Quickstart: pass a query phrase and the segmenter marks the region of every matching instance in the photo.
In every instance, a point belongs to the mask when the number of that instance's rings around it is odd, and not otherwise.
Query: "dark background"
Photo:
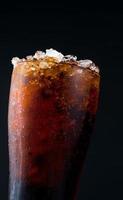
[[[122,105],[123,101],[123,60],[123,8],[116,2],[111,8],[111,4],[105,6],[98,2],[98,5],[88,2],[86,4],[82,2],[54,2],[43,2],[43,1],[31,3],[32,2],[18,3],[12,4],[5,1],[0,7],[0,200],[7,200],[8,168],[7,126],[7,119],[8,99],[10,83],[10,79],[12,70],[11,59],[14,56],[24,57],[24,56],[32,54],[39,49],[44,50],[51,47],[66,54],[74,54],[78,56],[78,58],[90,58],[100,66],[101,76],[101,91],[99,109],[97,116],[96,124],[90,147],[87,156],[83,173],[81,177],[80,185],[79,189],[78,200],[110,200],[123,199],[123,140],[122,121],[123,117],[122,113],[123,109]]]

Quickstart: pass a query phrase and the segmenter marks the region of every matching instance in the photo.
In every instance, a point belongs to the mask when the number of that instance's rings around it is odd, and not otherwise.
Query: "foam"
[[[40,51],[36,51],[36,52],[33,56],[31,55],[21,59],[17,57],[12,58],[12,63],[15,68],[19,63],[27,61],[33,61],[34,59],[39,60],[40,63],[40,61],[42,62],[38,65],[45,69],[46,68],[51,68],[47,66],[48,64],[46,66],[46,62],[44,63],[43,59],[49,57],[51,57],[55,59],[58,63],[62,62],[75,61],[77,65],[83,68],[87,68],[91,69],[91,70],[96,72],[99,73],[99,69],[92,61],[87,59],[83,60],[78,60],[77,62],[77,57],[72,55],[65,55],[65,57],[62,53],[55,50],[51,48],[50,49],[46,49],[46,52]]]

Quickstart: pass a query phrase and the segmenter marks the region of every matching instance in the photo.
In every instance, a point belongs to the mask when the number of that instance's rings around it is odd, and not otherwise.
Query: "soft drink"
[[[76,198],[76,191],[78,181],[88,147],[95,119],[95,116],[97,108],[99,91],[99,84],[100,78],[98,69],[94,64],[94,63],[88,60],[77,61],[75,57],[71,56],[64,57],[59,53],[54,50],[50,50],[45,54],[41,52],[37,52],[34,57],[29,56],[25,59],[20,60],[16,58],[12,60],[15,65],[12,76],[9,107],[9,147],[10,169],[10,193],[9,199],[12,200],[72,200]]]

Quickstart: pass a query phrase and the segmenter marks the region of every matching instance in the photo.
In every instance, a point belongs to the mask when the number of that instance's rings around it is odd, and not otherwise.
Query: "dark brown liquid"
[[[74,64],[61,64],[61,67],[57,66],[50,70],[43,70],[35,75],[30,73],[26,76],[23,74],[25,69],[21,66],[16,67],[13,74],[10,97],[9,114],[9,141],[10,163],[10,200],[70,200],[75,199],[75,196],[77,184],[80,173],[87,150],[95,118],[98,98],[99,82],[99,76],[94,72],[88,69],[81,69]]]

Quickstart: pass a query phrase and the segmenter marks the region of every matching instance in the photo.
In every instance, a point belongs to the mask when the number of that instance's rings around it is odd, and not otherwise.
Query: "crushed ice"
[[[84,59],[86,60],[79,60],[78,62],[77,59],[77,57],[72,55],[67,55],[65,56],[61,53],[51,48],[50,49],[46,49],[46,52],[40,51],[36,51],[36,52],[32,57],[31,55],[26,57],[26,59],[24,58],[21,59],[17,57],[12,58],[12,63],[14,67],[18,64],[18,63],[23,62],[27,60],[31,60],[35,59],[39,60],[44,58],[47,57],[51,57],[55,58],[58,62],[64,61],[63,62],[72,60],[77,62],[79,66],[84,68],[88,68],[98,73],[99,73],[99,68],[90,60]],[[42,64],[42,68],[47,68],[46,65],[47,64],[43,65]]]

